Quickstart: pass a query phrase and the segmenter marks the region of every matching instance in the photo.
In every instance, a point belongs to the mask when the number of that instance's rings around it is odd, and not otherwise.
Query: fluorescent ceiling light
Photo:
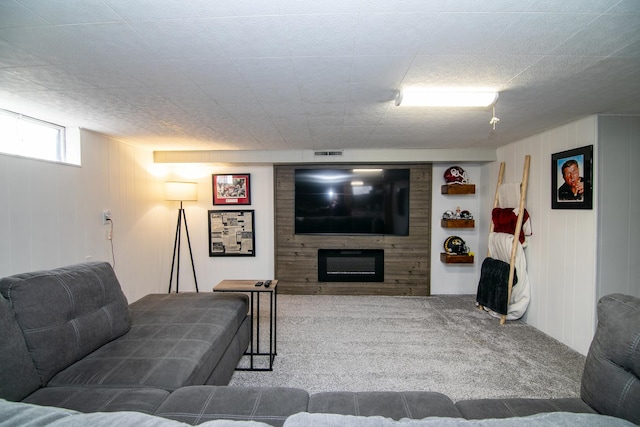
[[[498,97],[498,92],[493,90],[472,88],[436,89],[407,87],[397,93],[395,102],[397,106],[414,106],[437,107],[486,107],[490,106],[496,102]]]

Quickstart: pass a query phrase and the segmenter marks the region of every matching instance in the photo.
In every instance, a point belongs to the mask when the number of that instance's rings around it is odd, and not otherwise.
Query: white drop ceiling
[[[291,150],[413,148],[487,148],[503,145],[590,114],[640,113],[640,0],[138,0],[0,0],[0,107],[68,126],[78,126],[110,135],[124,142],[157,150]],[[413,108],[395,107],[394,92],[407,85],[492,87],[500,91],[495,114],[501,119],[494,132],[489,124],[491,109]]]

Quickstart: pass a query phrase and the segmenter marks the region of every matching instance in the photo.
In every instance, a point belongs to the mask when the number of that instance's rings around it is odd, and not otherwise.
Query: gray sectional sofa
[[[586,361],[580,398],[552,399],[485,399],[454,402],[443,394],[434,392],[332,392],[309,394],[304,390],[292,388],[233,387],[227,384],[250,339],[250,322],[247,297],[241,294],[198,293],[149,295],[130,305],[126,301],[114,272],[108,263],[87,263],[51,270],[21,274],[0,279],[0,328],[3,334],[0,349],[0,426],[29,425],[214,425],[334,425],[377,426],[556,425],[610,426],[640,424],[640,299],[620,294],[603,297],[598,305],[598,327]]]

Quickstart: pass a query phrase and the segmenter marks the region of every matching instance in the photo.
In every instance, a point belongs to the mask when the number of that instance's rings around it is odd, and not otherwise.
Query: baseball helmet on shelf
[[[468,177],[466,172],[461,167],[457,166],[453,166],[446,169],[444,173],[444,179],[447,184],[466,184],[468,181]]]
[[[468,210],[464,210],[460,212],[460,218],[463,219],[473,219],[473,215]]]
[[[447,254],[456,255],[465,255],[469,253],[468,246],[467,248],[465,241],[461,237],[457,236],[449,236],[444,243],[444,249]]]

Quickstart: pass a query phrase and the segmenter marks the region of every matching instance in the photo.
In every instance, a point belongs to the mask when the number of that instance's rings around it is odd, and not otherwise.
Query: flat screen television
[[[339,234],[362,235],[394,235],[405,236],[409,234],[409,191],[410,169],[382,168],[350,169],[328,168],[300,168],[295,170],[295,234]]]

